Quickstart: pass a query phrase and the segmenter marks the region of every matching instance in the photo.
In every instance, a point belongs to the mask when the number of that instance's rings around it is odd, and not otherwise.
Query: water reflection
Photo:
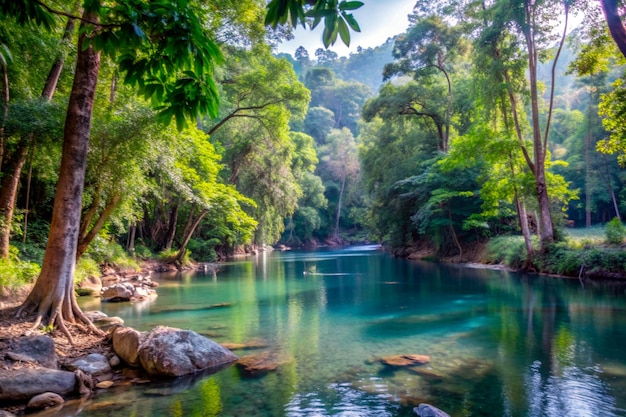
[[[282,360],[276,371],[259,378],[249,378],[234,366],[173,393],[152,386],[112,391],[116,404],[112,412],[107,404],[111,395],[104,392],[81,408],[80,415],[177,416],[181,415],[268,416],[409,416],[419,402],[429,402],[447,411],[452,416],[626,416],[624,409],[626,398],[626,320],[623,286],[593,284],[549,278],[423,262],[409,262],[388,257],[371,247],[338,251],[263,253],[258,256],[224,265],[218,276],[178,275],[159,277],[159,297],[150,304],[100,305],[96,303],[89,306],[124,318],[128,324],[144,331],[157,324],[193,329],[221,343],[239,343],[236,353],[242,356],[268,352]],[[429,364],[411,368],[391,368],[380,363],[379,357],[398,354],[424,354],[431,357]]]

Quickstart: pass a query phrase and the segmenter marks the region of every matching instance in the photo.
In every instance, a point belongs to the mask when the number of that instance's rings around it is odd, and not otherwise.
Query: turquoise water
[[[156,301],[131,304],[101,304],[94,300],[82,300],[83,307],[122,317],[128,325],[146,331],[159,324],[194,330],[221,343],[254,343],[256,348],[234,350],[240,356],[270,353],[279,363],[278,369],[263,376],[245,376],[234,365],[211,376],[198,375],[173,381],[119,386],[97,393],[95,398],[68,406],[54,415],[119,416],[411,416],[413,407],[427,401],[453,416],[626,416],[626,307],[624,286],[590,283],[483,269],[394,259],[369,246],[332,251],[264,253],[224,265],[218,275],[186,274],[154,276],[161,283]],[[378,358],[398,354],[429,354],[431,363],[410,369],[388,368]]]

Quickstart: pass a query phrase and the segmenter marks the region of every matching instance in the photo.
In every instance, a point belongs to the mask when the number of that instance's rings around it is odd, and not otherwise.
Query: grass
[[[588,228],[566,228],[563,232],[566,237],[567,241],[577,246],[583,247],[591,245],[597,245],[604,244],[606,240],[605,225],[596,225]]]

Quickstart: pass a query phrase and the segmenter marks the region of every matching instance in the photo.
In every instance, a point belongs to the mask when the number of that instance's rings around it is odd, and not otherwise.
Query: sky
[[[411,13],[417,0],[361,0],[366,4],[352,13],[361,27],[361,33],[351,31],[350,49],[346,47],[338,36],[336,43],[329,48],[340,56],[347,56],[352,52],[356,52],[358,46],[366,48],[379,46],[385,42],[388,38],[404,32],[408,26],[408,20],[407,15]],[[278,52],[285,52],[294,55],[296,49],[301,45],[308,50],[310,58],[314,57],[315,49],[324,48],[322,40],[323,26],[323,20],[315,30],[304,29],[301,25],[294,31],[295,39],[281,44],[277,47]]]

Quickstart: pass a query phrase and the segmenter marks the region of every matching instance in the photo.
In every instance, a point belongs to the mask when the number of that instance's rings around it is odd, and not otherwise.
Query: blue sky
[[[353,14],[357,20],[361,29],[360,33],[351,32],[351,42],[349,49],[338,38],[336,44],[328,48],[341,56],[347,56],[351,52],[355,52],[358,46],[365,48],[378,46],[385,42],[387,38],[404,32],[408,26],[407,15],[411,13],[416,0],[362,0],[365,4],[359,9],[354,11]],[[299,27],[294,31],[295,39],[288,42],[284,42],[277,48],[278,52],[286,52],[293,55],[296,49],[301,45],[306,48],[310,56],[314,57],[315,50],[324,47],[322,42],[323,22],[313,31]]]

